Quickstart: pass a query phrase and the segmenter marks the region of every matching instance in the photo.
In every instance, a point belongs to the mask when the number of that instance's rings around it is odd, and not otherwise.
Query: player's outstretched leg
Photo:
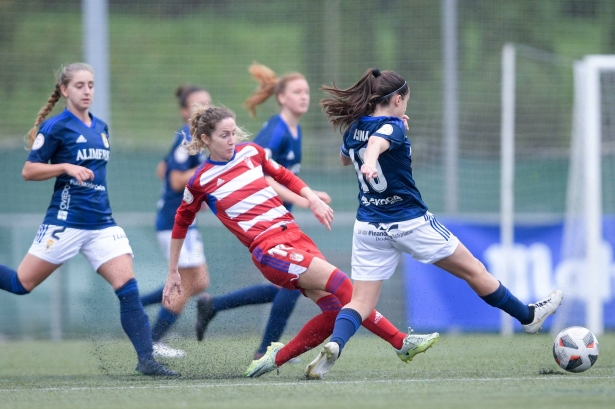
[[[279,290],[275,285],[269,284],[264,284],[260,285],[256,285],[244,288],[222,296],[213,297],[207,294],[203,294],[197,301],[197,320],[195,324],[195,328],[197,340],[201,341],[203,338],[208,325],[218,312],[228,309],[236,308],[241,306],[268,303],[273,301]]]
[[[157,376],[179,376],[176,372],[167,369],[153,358],[152,338],[149,320],[140,301],[138,288],[136,280],[132,278],[125,283],[122,287],[118,288],[115,292],[120,302],[120,315],[122,327],[134,346],[139,360],[136,371],[144,375]]]
[[[18,295],[24,295],[29,294],[30,291],[26,290],[23,286],[18,277],[17,272],[9,267],[4,265],[0,265],[0,289],[4,290],[11,293]]]
[[[311,319],[302,327],[298,334],[285,345],[278,343],[272,343],[263,357],[252,362],[246,372],[246,376],[251,377],[253,372],[262,367],[268,368],[267,372],[277,368],[290,361],[301,354],[314,348],[321,344],[325,339],[331,335],[336,317],[341,308],[339,300],[333,294],[328,294],[316,300],[316,304],[318,305],[322,312]],[[268,360],[268,356],[275,353],[272,363]],[[276,351],[269,351],[275,345],[276,345]]]
[[[280,288],[272,303],[270,313],[260,346],[256,351],[254,355],[254,359],[258,359],[263,356],[266,351],[267,346],[273,342],[277,342],[281,337],[289,319],[296,305],[297,300],[301,294],[299,290],[292,290]]]
[[[160,304],[162,303],[162,299],[164,287],[164,285],[159,288],[147,294],[141,296],[140,298],[141,302],[144,307],[154,304]]]
[[[544,322],[550,315],[554,314],[561,303],[564,295],[560,289],[554,291],[547,297],[533,304],[529,304],[529,306],[533,311],[534,316],[532,322],[523,326],[524,331],[529,334],[535,334],[540,330]]]

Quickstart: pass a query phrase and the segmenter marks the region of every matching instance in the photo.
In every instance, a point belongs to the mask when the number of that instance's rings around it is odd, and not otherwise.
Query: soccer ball
[[[591,331],[584,327],[574,326],[562,330],[556,337],[553,344],[553,355],[556,362],[561,368],[571,372],[582,372],[592,367],[598,358],[599,352],[599,344],[597,339]]]

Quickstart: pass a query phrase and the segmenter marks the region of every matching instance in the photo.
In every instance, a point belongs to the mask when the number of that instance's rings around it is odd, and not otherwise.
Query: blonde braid
[[[57,82],[54,91],[49,97],[47,102],[40,110],[37,115],[34,125],[30,130],[26,136],[26,141],[28,145],[28,148],[31,148],[37,135],[38,127],[52,110],[61,97],[60,84]]]

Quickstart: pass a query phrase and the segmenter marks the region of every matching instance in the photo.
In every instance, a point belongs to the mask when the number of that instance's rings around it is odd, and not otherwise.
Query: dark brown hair
[[[335,130],[339,128],[342,133],[362,116],[372,114],[377,106],[388,105],[394,95],[398,94],[404,97],[409,93],[409,87],[402,76],[393,71],[382,71],[372,68],[367,70],[358,82],[346,90],[337,88],[334,83],[330,86],[324,85],[320,88],[331,96],[320,101],[321,106]]]
[[[186,84],[178,87],[175,93],[176,98],[177,97],[180,108],[188,108],[187,104],[189,96],[197,92],[208,92],[207,90],[201,87],[193,85]]]

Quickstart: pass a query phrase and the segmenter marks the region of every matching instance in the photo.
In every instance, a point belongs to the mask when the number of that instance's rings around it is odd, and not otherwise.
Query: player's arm
[[[22,171],[22,177],[27,181],[40,181],[66,174],[74,178],[80,183],[87,180],[94,180],[94,172],[88,168],[68,163],[53,164],[27,161],[26,162]]]
[[[166,171],[167,169],[166,162],[163,160],[162,160],[158,162],[155,172],[157,177],[162,180],[164,180]]]
[[[177,192],[180,192],[186,185],[198,167],[194,167],[185,171],[177,170],[172,170],[169,174],[169,181],[171,188]]]
[[[283,186],[270,176],[266,175],[265,177],[268,182],[284,203],[289,203],[304,208],[310,207],[310,204],[307,199],[291,191]],[[312,191],[322,200],[328,204],[331,202],[331,199],[327,192],[321,191],[316,191]]]
[[[283,202],[288,203],[304,208],[308,208],[310,204],[307,199],[293,192],[286,188],[276,181],[273,177],[266,175],[265,178],[269,184],[278,195]]]
[[[351,158],[345,155],[341,152],[340,153],[340,160],[343,166],[348,166],[352,164],[352,162]]]
[[[378,172],[376,164],[381,153],[389,149],[390,145],[389,141],[381,137],[373,135],[368,138],[368,145],[364,154],[364,163],[361,167],[360,171],[365,176],[367,180],[378,177]]]
[[[194,220],[198,211],[199,211],[205,195],[197,190],[186,186],[184,192],[184,196],[181,204],[177,211],[171,237],[168,274],[163,293],[163,305],[168,306],[171,298],[176,289],[181,295],[181,278],[178,271],[178,265],[180,253],[189,227]]]
[[[177,290],[178,294],[182,294],[181,283],[181,277],[178,271],[178,265],[180,254],[185,238],[172,238],[170,244],[169,269],[168,274],[163,291],[162,305],[166,306],[170,305],[172,294]]]

